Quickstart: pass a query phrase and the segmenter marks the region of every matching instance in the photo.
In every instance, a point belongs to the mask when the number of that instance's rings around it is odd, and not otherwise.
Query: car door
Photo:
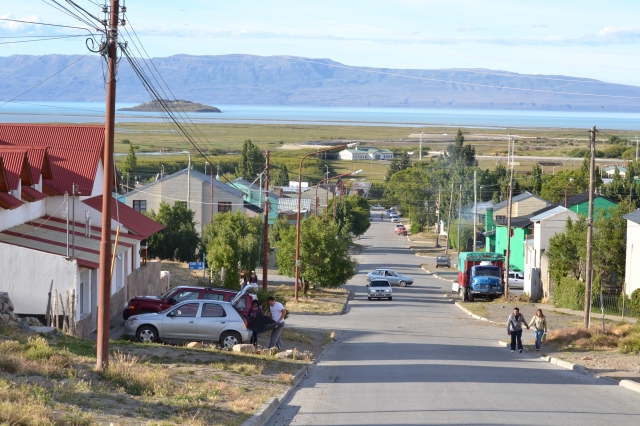
[[[222,330],[229,324],[229,317],[222,306],[216,303],[204,303],[200,315],[197,320],[197,339],[204,341],[218,341]]]
[[[163,319],[162,330],[162,338],[170,340],[194,340],[197,336],[197,315],[200,307],[200,303],[186,303],[176,307],[167,313]]]
[[[399,280],[397,275],[395,272],[391,270],[387,270],[385,273],[385,278],[390,284],[391,285],[398,285]]]

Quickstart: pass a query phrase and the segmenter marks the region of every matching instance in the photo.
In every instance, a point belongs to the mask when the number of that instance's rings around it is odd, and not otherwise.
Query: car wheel
[[[399,284],[401,287],[405,287],[407,285],[405,281],[400,281]]]
[[[474,295],[472,294],[470,289],[469,288],[468,295],[468,301],[470,302],[474,302]]]
[[[392,300],[392,297],[388,297],[388,300]]]
[[[459,287],[459,298],[464,302],[468,301],[467,300],[467,295],[466,291],[464,287]]]
[[[368,300],[371,300],[373,298],[369,297],[368,296]]]
[[[220,339],[220,345],[224,348],[229,348],[242,343],[242,341],[241,336],[236,332],[231,331],[223,333]]]
[[[146,325],[138,328],[136,335],[137,341],[144,343],[154,343],[158,341],[158,333],[155,327]]]

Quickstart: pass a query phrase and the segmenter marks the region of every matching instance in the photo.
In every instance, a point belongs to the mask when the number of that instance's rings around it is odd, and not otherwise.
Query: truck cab
[[[452,291],[459,294],[460,300],[473,302],[475,297],[482,297],[493,299],[501,296],[504,290],[503,283],[503,278],[504,256],[498,253],[484,252],[463,252],[459,254],[458,265],[458,281],[452,285]]]

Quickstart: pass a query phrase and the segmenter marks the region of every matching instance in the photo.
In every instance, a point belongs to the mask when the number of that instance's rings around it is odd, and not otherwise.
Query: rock
[[[279,359],[283,359],[287,358],[292,359],[293,357],[293,351],[291,350],[285,350],[287,351],[280,352],[275,355],[276,358]]]
[[[8,317],[10,321],[18,321],[18,317],[11,311],[8,311],[6,314]]]
[[[35,332],[40,334],[49,335],[54,334],[58,330],[54,327],[38,326],[33,326],[29,327]]]
[[[18,321],[20,322],[17,322],[18,327],[28,334],[33,334],[35,333],[27,323],[22,321]]]
[[[251,353],[255,353],[255,347],[251,344],[237,344],[232,347],[232,351],[234,352]]]
[[[12,302],[9,297],[8,293],[4,292],[0,292],[0,302],[3,302],[7,304],[9,310],[12,311],[14,310],[14,306]]]
[[[188,348],[197,349],[202,349],[203,347],[202,343],[198,342],[191,342],[186,345]]]
[[[0,310],[0,324],[4,324],[8,322],[8,315],[3,314]]]
[[[40,327],[43,325],[37,318],[33,317],[27,317],[26,319],[28,324],[33,327]]]

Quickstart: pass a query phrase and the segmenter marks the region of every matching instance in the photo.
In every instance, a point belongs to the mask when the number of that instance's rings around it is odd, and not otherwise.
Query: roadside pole
[[[440,218],[441,198],[441,187],[439,187],[438,198],[436,213],[437,214],[436,235],[436,240],[435,247],[437,248],[439,247],[439,243],[440,223]]]
[[[508,189],[508,209],[507,232],[507,236],[506,255],[504,268],[505,270],[505,285],[504,292],[506,298],[509,293],[509,280],[510,258],[510,250],[511,230],[512,208],[513,182],[513,177],[514,171],[512,166],[510,173],[510,177]]]
[[[103,371],[109,366],[109,336],[111,276],[110,270],[111,256],[111,204],[114,175],[114,131],[116,92],[117,48],[119,13],[119,0],[111,0],[110,7],[110,19],[107,37],[108,73],[106,84],[106,106],[104,151],[103,155],[104,169],[104,174],[102,196],[102,222],[99,265],[99,279],[96,359],[96,370]]]
[[[461,214],[462,194],[462,184],[460,184],[459,199],[458,215],[457,232],[457,239],[458,259],[461,250],[460,246],[460,242],[461,220]]]
[[[587,243],[586,254],[585,277],[585,282],[586,286],[585,291],[584,322],[584,327],[588,329],[590,325],[591,299],[592,283],[593,278],[592,269],[592,261],[593,217],[595,178],[595,148],[596,126],[594,126],[590,131],[590,171],[589,194],[589,201],[587,225]]]
[[[445,253],[448,254],[449,252],[450,238],[450,234],[451,214],[452,212],[453,194],[454,183],[452,179],[451,186],[451,193],[450,198],[449,209],[447,225],[447,242],[446,249]]]
[[[268,193],[269,187],[269,169],[270,165],[269,158],[269,151],[266,151],[265,178],[265,190],[264,216],[263,243],[263,269],[262,286],[263,290],[267,290],[268,278],[268,243],[269,221],[269,214],[270,206]]]
[[[191,168],[191,154],[189,151],[188,156],[188,160],[187,181],[187,208],[190,209],[190,190],[191,184],[190,186]]]
[[[474,211],[473,220],[474,224],[473,229],[473,247],[472,251],[476,252],[475,251],[477,246],[476,247],[477,239],[477,171],[474,170]]]

